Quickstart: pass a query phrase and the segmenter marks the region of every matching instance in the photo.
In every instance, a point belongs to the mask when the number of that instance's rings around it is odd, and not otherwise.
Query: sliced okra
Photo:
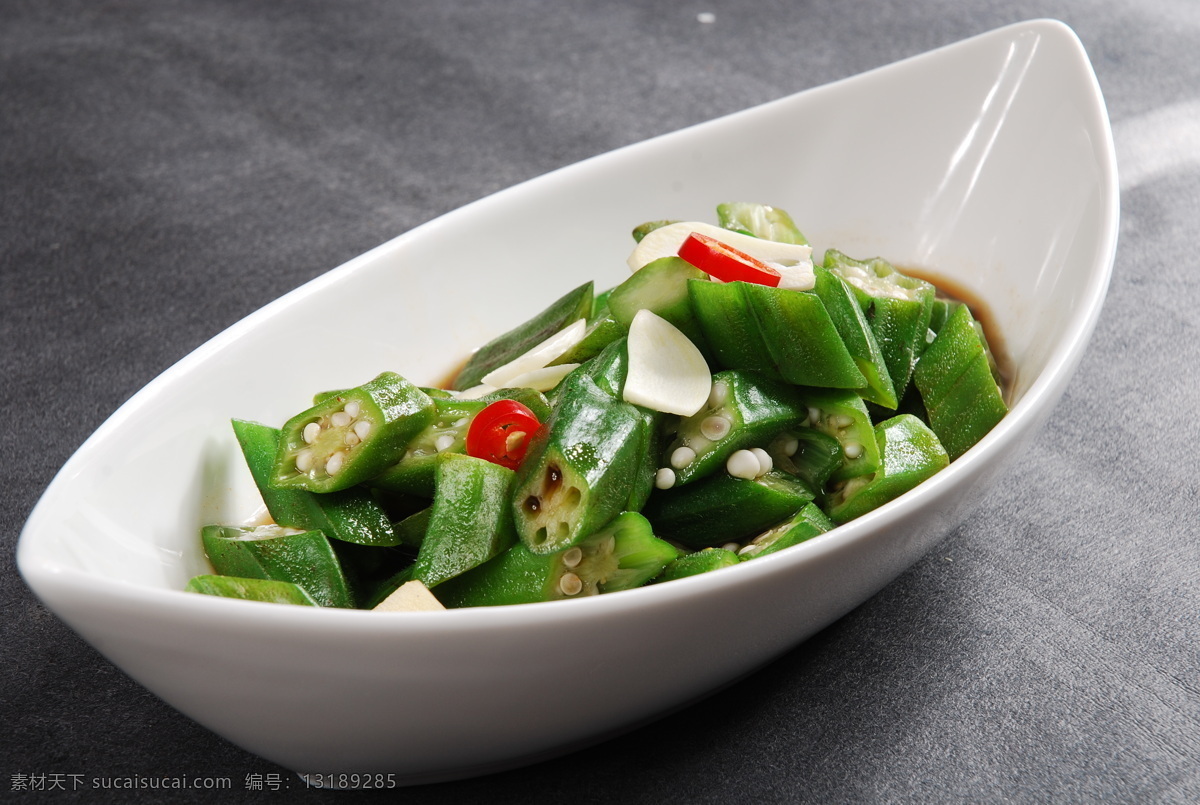
[[[688,294],[688,281],[692,279],[706,281],[708,275],[678,256],[666,256],[650,262],[612,290],[608,304],[613,315],[627,330],[639,310],[649,310],[669,322],[678,329],[702,350],[706,349],[703,333],[693,311]]]
[[[788,520],[765,531],[740,548],[737,553],[740,559],[746,560],[769,554],[800,543],[833,529],[836,525],[814,502],[805,506]]]
[[[202,528],[201,537],[205,552],[218,574],[232,577],[265,579],[292,583],[303,589],[318,605],[330,607],[353,608],[355,603],[354,593],[338,558],[328,538],[319,530],[304,531],[271,524],[253,527],[209,525]]]
[[[199,575],[190,579],[184,589],[188,592],[253,601],[310,606],[320,606],[303,589],[293,583],[259,578],[242,578],[219,575]]]
[[[232,425],[247,465],[271,517],[278,525],[305,530],[316,529],[337,540],[375,546],[393,546],[399,542],[392,528],[386,511],[366,489],[358,487],[326,494],[318,494],[302,489],[281,489],[270,486],[270,481],[280,441],[280,431],[264,424],[234,419]]]
[[[506,551],[516,541],[509,501],[514,471],[486,460],[460,454],[444,454],[437,459],[436,488],[427,526],[411,576],[431,589],[445,581],[471,569]]]
[[[786,243],[807,245],[808,241],[787,212],[781,209],[758,203],[733,202],[720,204],[717,208],[718,222],[721,227],[763,239]]]
[[[755,447],[766,447],[781,431],[798,426],[808,415],[807,406],[796,389],[785,383],[758,375],[734,370],[727,370],[713,374],[712,389],[706,405],[694,415],[679,420],[662,460],[661,488],[682,485],[720,470],[735,451]]]
[[[977,442],[999,422],[1007,412],[1002,393],[995,379],[986,344],[968,308],[963,306],[953,311],[921,358],[914,373],[914,383],[919,390],[928,414],[930,426],[940,439],[951,459],[956,458]]]
[[[770,470],[753,479],[732,476],[726,472],[720,472],[691,484],[658,492],[651,497],[643,512],[661,538],[674,541],[693,551],[747,539],[790,517],[815,498],[815,492],[798,478],[776,470]]]
[[[569,548],[602,527],[625,508],[647,480],[646,418],[642,410],[616,398],[585,373],[573,373],[560,387],[554,412],[531,442],[514,484],[513,511],[517,531],[525,545],[534,553],[543,554]]]
[[[615,317],[606,304],[599,314],[588,322],[583,338],[560,356],[550,362],[550,366],[573,364],[581,364],[595,357],[606,347],[613,342],[627,335],[628,325],[621,322]]]
[[[898,402],[897,395],[883,355],[867,317],[848,284],[828,269],[819,266],[814,268],[815,282],[814,293],[822,302],[845,346],[859,370],[867,380],[867,386],[858,392],[866,400],[894,410]]]
[[[819,296],[810,292],[768,287],[764,285],[746,284],[743,290],[755,315],[764,342],[780,376],[790,383],[827,388],[864,389],[867,385],[867,380],[853,358]]]
[[[655,583],[671,581],[736,565],[741,561],[736,553],[725,548],[706,548],[701,550],[686,554],[669,563],[660,575],[655,579]]]
[[[448,607],[495,606],[577,598],[642,586],[661,573],[664,567],[679,554],[669,543],[655,537],[648,522],[639,514],[629,512],[619,515],[604,528],[569,549],[549,554],[534,554],[521,542],[489,562],[441,585],[435,592],[440,601]]]
[[[408,380],[393,372],[385,372],[369,382],[326,399],[289,420],[283,427],[270,483],[277,488],[297,488],[320,493],[339,491],[370,479],[398,461],[412,438],[423,430],[435,414],[435,404],[431,398]]]
[[[902,397],[909,384],[914,364],[924,349],[936,291],[933,284],[904,274],[883,258],[860,261],[832,249],[825,252],[824,266],[842,278],[853,288],[860,303],[866,310],[898,398]]]
[[[475,415],[489,404],[480,399],[470,400],[446,398],[434,399],[435,415],[427,425],[409,441],[404,453],[398,461],[370,480],[371,486],[389,491],[431,497],[434,493],[434,481],[438,455],[445,453],[465,453],[466,434]]]
[[[844,480],[833,487],[828,500],[828,514],[834,522],[841,524],[860,516],[907,492],[948,465],[949,457],[934,432],[917,417],[907,414],[901,414],[878,424],[875,429],[881,457],[879,469],[873,473]]]
[[[762,373],[776,378],[779,374],[745,292],[746,283],[736,282],[726,283],[707,280],[690,280],[687,284],[690,301],[709,351],[717,364],[722,367]]]
[[[841,447],[842,462],[829,478],[834,481],[864,475],[875,471],[879,467],[880,456],[873,425],[865,402],[855,392],[818,389],[806,389],[803,393],[809,412],[805,425],[837,439]]]
[[[594,299],[594,284],[589,281],[555,301],[547,308],[517,327],[497,337],[473,353],[453,381],[453,390],[463,390],[479,385],[485,375],[520,356],[577,320],[590,318]]]
[[[820,491],[843,464],[843,449],[838,439],[831,435],[811,427],[798,427],[783,431],[765,447],[775,468],[801,478],[812,489]]]

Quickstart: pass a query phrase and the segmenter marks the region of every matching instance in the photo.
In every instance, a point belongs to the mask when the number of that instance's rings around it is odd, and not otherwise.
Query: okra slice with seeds
[[[786,521],[765,531],[740,548],[737,553],[740,559],[747,560],[776,552],[832,530],[836,524],[814,503],[810,503]]]
[[[659,537],[676,542],[692,550],[718,546],[747,539],[788,518],[815,499],[815,493],[800,479],[776,470],[770,470],[753,479],[735,477],[725,472],[720,472],[691,484],[654,493],[642,511]]]
[[[328,538],[320,531],[303,531],[271,524],[253,527],[210,525],[201,528],[201,538],[205,552],[218,574],[232,577],[265,579],[292,583],[304,590],[319,606],[353,608],[355,603],[354,593]]]
[[[333,493],[319,494],[302,489],[280,489],[269,485],[280,441],[280,430],[260,423],[234,419],[232,426],[250,473],[273,520],[280,525],[304,530],[315,529],[337,540],[375,546],[393,546],[400,542],[393,531],[386,511],[366,488],[357,487]]]
[[[553,414],[531,441],[525,459],[518,470],[513,489],[513,513],[518,534],[531,552],[545,554],[568,548],[602,527],[623,510],[647,479],[642,471],[646,463],[646,418],[641,409],[615,398],[586,373],[572,373],[561,386]]]
[[[550,554],[536,554],[520,543],[489,562],[441,585],[435,593],[447,607],[492,606],[578,598],[642,586],[661,573],[664,567],[678,556],[678,551],[668,543],[655,537],[648,522],[639,514],[628,512],[617,516],[610,524],[571,548]]]
[[[411,576],[431,589],[445,581],[471,569],[504,552],[516,542],[509,502],[514,471],[486,460],[465,455],[445,454],[437,459],[436,490],[427,525]]]
[[[765,204],[742,202],[721,203],[717,208],[718,222],[721,227],[763,239],[792,244],[808,245],[808,241],[786,211]]]
[[[735,451],[755,447],[767,447],[781,431],[798,426],[808,416],[808,408],[796,389],[788,384],[759,375],[733,370],[724,370],[713,375],[711,392],[706,405],[693,416],[679,419],[660,466],[670,474],[663,473],[660,489],[682,485],[720,470]]]
[[[837,439],[841,447],[842,462],[829,478],[834,481],[867,474],[875,471],[879,467],[880,456],[873,425],[866,403],[855,392],[823,389],[805,389],[802,393],[808,407],[808,417],[803,424]]]
[[[401,458],[410,440],[425,428],[435,415],[435,402],[416,386],[395,372],[384,372],[369,382],[326,399],[289,420],[281,430],[279,448],[269,484],[277,488],[297,488],[320,493],[344,490],[374,477]]]
[[[775,468],[800,478],[819,493],[843,463],[843,449],[837,438],[811,427],[800,427],[784,431],[768,444],[766,448]]]
[[[222,597],[263,602],[310,606],[320,606],[303,589],[293,583],[259,578],[242,578],[219,575],[199,575],[190,579],[184,589],[189,592]]]
[[[741,560],[735,552],[724,548],[706,548],[701,550],[686,554],[669,563],[663,571],[655,580],[656,584],[688,577],[739,564]]]
[[[836,523],[845,523],[874,509],[910,490],[948,465],[948,454],[932,430],[917,417],[907,414],[901,414],[878,424],[875,431],[881,454],[880,467],[876,472],[848,479],[834,485],[828,500],[828,516]]]
[[[465,390],[479,385],[485,375],[517,358],[578,320],[591,318],[594,296],[594,283],[589,281],[566,294],[529,320],[492,340],[472,354],[467,363],[454,379],[452,386],[454,390]]]
[[[924,349],[936,291],[931,283],[904,274],[883,258],[875,258],[865,261],[856,260],[836,250],[830,249],[824,254],[824,266],[842,278],[853,288],[860,303],[868,313],[868,317],[888,370],[898,400],[909,385],[914,364]]]
[[[410,440],[401,459],[370,480],[370,486],[390,491],[432,497],[434,493],[434,480],[438,455],[445,453],[464,453],[466,436],[472,420],[488,403],[479,399],[468,400],[446,398],[434,399],[435,414],[430,423]]]

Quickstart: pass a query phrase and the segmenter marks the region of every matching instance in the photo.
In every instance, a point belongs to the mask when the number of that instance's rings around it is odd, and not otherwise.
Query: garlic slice
[[[504,388],[528,388],[543,392],[548,391],[557,386],[562,379],[581,364],[575,363],[568,363],[552,366],[544,367],[526,372],[508,380],[504,383]]]
[[[586,332],[586,320],[581,318],[577,320],[511,361],[491,371],[480,380],[482,384],[498,388],[507,386],[512,379],[521,375],[544,368],[582,340]]]
[[[699,411],[707,402],[712,386],[711,372],[702,354],[686,336],[669,322],[648,310],[644,309],[637,312],[630,326],[627,344],[629,363],[622,396],[625,401],[661,412],[689,416]]]

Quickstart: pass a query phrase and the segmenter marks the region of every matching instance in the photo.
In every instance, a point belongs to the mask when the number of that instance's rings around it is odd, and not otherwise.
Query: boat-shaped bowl
[[[527,763],[612,735],[726,685],[809,637],[879,591],[964,520],[1045,421],[1079,363],[1103,302],[1114,258],[1119,207],[1113,143],[1102,96],[1083,46],[1065,24],[1042,19],[1006,27],[910,59],[599,156],[497,193],[407,232],[297,289],[221,333],[138,392],[85,442],[48,487],[20,535],[18,569],[45,605],[124,671],[177,709],[245,749],[299,772],[387,772],[402,784],[450,779]],[[712,220],[717,202],[762,201],[788,210],[815,245],[923,268],[983,301],[1012,367],[1011,412],[990,434],[931,480],[881,508],[809,542],[737,567],[657,586],[573,601],[439,612],[386,613],[259,604],[184,593],[189,577],[209,570],[197,534],[205,522],[241,522],[261,505],[228,424],[235,417],[280,425],[322,389],[356,385],[389,368],[421,384],[434,383],[473,348],[590,278],[602,289],[623,279],[634,224],[660,218]],[[314,337],[314,322],[334,324]]]

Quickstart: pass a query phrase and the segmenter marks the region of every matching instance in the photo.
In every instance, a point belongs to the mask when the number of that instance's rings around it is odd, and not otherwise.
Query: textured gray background
[[[1042,436],[972,519],[905,575],[844,619],[744,681],[703,703],[597,747],[523,770],[400,793],[405,802],[600,802],[1194,802],[1200,799],[1200,681],[1196,445],[1200,190],[1200,4],[1188,0],[812,2],[314,2],[4,1],[0,3],[0,406],[0,586],[0,798],[10,802],[131,800],[118,792],[12,792],[15,775],[215,775],[233,779],[231,801],[262,802],[273,794],[245,789],[246,776],[281,774],[294,801],[361,796],[304,791],[299,780],[198,727],[129,680],[38,605],[16,573],[12,554],[22,522],[58,467],[127,397],[208,338],[270,300],[402,231],[497,189],[600,152],[874,67],[1024,18],[1055,16],[1075,28],[1091,55],[1113,120],[1122,177],[1121,239],[1111,291],[1091,348]],[[217,801],[198,793],[175,801]]]

